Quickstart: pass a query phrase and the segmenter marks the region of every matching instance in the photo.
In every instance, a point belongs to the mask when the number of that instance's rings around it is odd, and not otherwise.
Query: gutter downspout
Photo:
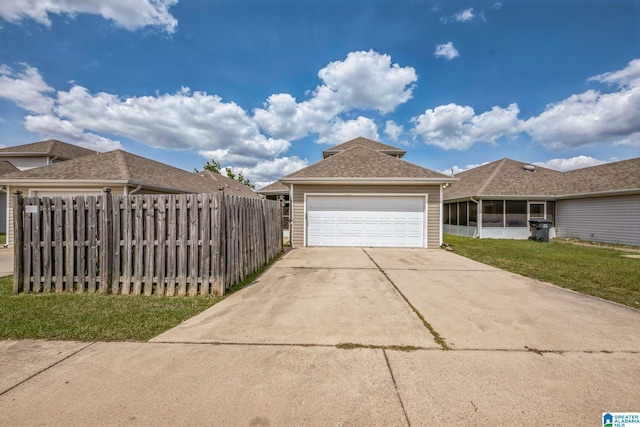
[[[132,195],[142,189],[142,185],[137,185],[137,186],[135,189],[131,190],[130,191],[128,186],[125,186],[125,195]]]

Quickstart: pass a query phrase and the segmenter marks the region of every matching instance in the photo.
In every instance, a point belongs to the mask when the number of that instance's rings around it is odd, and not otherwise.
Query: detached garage
[[[306,246],[357,246],[380,247],[425,247],[426,196],[366,195],[321,195],[307,194],[305,203],[307,224]]]
[[[291,242],[293,246],[405,247],[436,248],[442,243],[441,212],[441,186],[455,179],[399,159],[405,152],[397,148],[362,138],[358,138],[324,152],[324,160],[287,176],[279,180],[289,187],[292,206]]]

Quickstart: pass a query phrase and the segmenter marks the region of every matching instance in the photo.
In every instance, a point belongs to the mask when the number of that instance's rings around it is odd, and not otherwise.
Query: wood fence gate
[[[95,292],[117,294],[173,295],[224,294],[226,290],[266,264],[282,251],[282,202],[231,196],[220,192],[216,194],[143,195],[113,196],[107,187],[101,196],[49,197],[23,197],[18,191],[13,197],[14,221],[14,293],[67,292]]]

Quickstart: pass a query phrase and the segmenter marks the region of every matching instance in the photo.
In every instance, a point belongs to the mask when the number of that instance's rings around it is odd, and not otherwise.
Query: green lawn
[[[206,309],[254,281],[265,267],[228,291],[226,297],[200,296],[169,297],[159,296],[142,296],[62,293],[56,294],[12,294],[12,276],[0,279],[0,339],[33,339],[95,341],[146,341]]]
[[[636,308],[640,308],[640,259],[634,259],[623,256],[631,253],[608,248],[577,245],[561,241],[554,241],[543,243],[526,240],[488,239],[475,239],[461,236],[445,235],[444,241],[452,247],[457,254],[509,271],[577,291],[624,304]]]

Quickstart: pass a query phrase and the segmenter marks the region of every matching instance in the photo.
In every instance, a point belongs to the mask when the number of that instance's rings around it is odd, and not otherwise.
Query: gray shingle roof
[[[31,155],[38,156],[48,156],[57,157],[62,160],[76,158],[96,154],[96,151],[91,150],[75,145],[56,140],[46,140],[17,146],[0,148],[0,157],[19,156],[26,156]]]
[[[281,178],[283,182],[300,179],[332,179],[341,178],[348,179],[382,179],[386,178],[411,179],[442,179],[447,182],[450,178],[442,174],[407,162],[383,153],[358,145],[353,146],[321,161]]]
[[[570,171],[566,172],[563,177],[563,181],[562,190],[564,195],[610,192],[624,190],[640,189],[640,157],[632,159],[604,164]]]
[[[217,183],[218,187],[223,186],[225,194],[251,198],[260,198],[260,196],[249,187],[239,182],[217,173],[207,170],[196,173],[199,175],[212,180]]]
[[[2,160],[1,162],[0,160],[0,176],[15,172],[20,170],[11,163],[7,161]]]
[[[49,181],[96,181],[107,184],[111,182],[122,184],[141,185],[146,188],[150,188],[175,192],[210,193],[219,191],[219,184],[215,180],[120,150],[115,150],[105,153],[95,154],[24,171],[12,173],[0,177],[0,183],[7,183],[18,184],[25,181],[40,180],[44,182]]]
[[[346,150],[355,146],[362,146],[372,150],[395,156],[399,156],[400,158],[406,154],[406,151],[399,148],[388,145],[362,137],[359,137],[338,145],[324,151],[323,152],[323,157],[326,158],[339,152]]]
[[[262,194],[288,194],[290,189],[286,185],[279,181],[277,181],[264,187],[256,191],[257,193]]]
[[[567,195],[617,191],[640,188],[640,158],[565,172],[556,171],[538,166],[535,167],[535,172],[530,172],[524,169],[525,163],[505,158],[458,174],[459,181],[452,184],[444,190],[444,200],[452,200],[473,197],[518,196],[561,197]]]

